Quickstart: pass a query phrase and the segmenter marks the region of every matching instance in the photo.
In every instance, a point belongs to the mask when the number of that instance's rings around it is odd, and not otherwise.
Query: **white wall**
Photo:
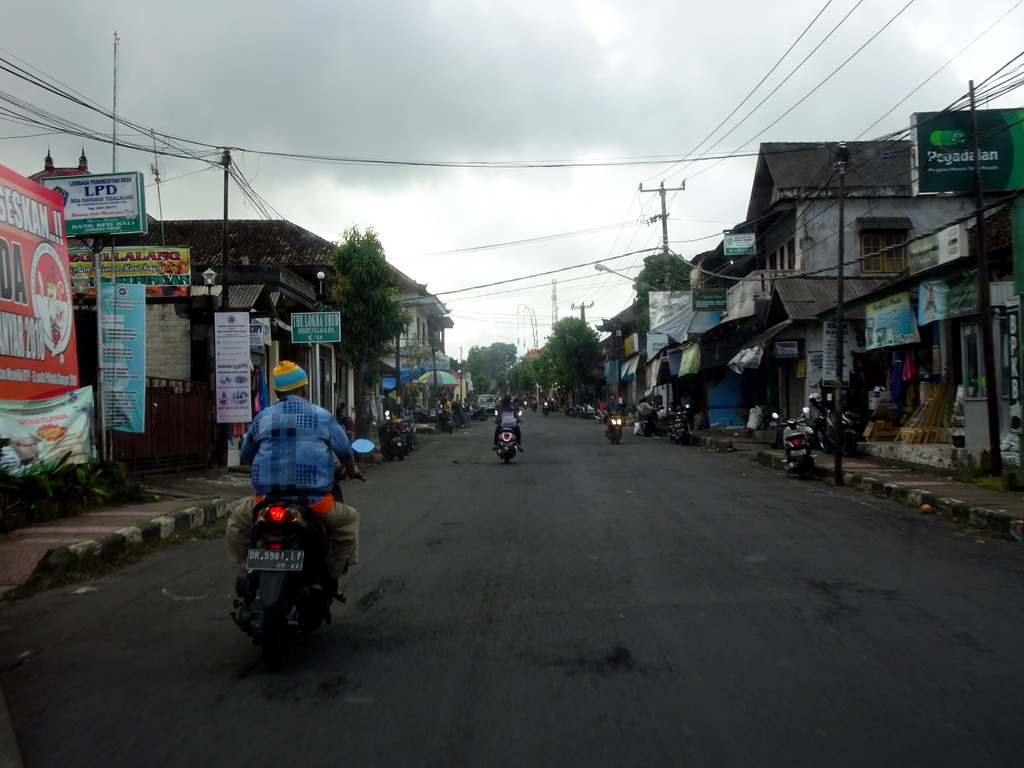
[[[188,380],[191,375],[191,329],[189,319],[177,317],[172,303],[146,304],[146,375],[166,378]]]

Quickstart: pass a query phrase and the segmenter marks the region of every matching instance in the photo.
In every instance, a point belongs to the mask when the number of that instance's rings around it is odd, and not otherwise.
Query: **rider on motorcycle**
[[[228,520],[226,534],[229,562],[244,573],[254,506],[266,496],[300,501],[316,514],[325,527],[329,538],[328,574],[335,581],[357,562],[359,519],[357,510],[334,498],[332,491],[336,468],[335,455],[340,460],[344,475],[361,477],[348,439],[342,427],[328,411],[308,402],[308,376],[297,364],[283,361],[273,369],[274,385],[279,401],[257,414],[242,442],[240,457],[251,462],[251,481],[257,494],[236,507]]]
[[[496,426],[494,433],[494,446],[492,450],[497,450],[498,446],[498,436],[503,429],[509,429],[516,435],[517,447],[519,451],[523,451],[521,444],[521,430],[519,426],[520,420],[517,409],[512,405],[512,401],[510,395],[506,395],[502,398],[501,405],[497,411],[495,421]]]

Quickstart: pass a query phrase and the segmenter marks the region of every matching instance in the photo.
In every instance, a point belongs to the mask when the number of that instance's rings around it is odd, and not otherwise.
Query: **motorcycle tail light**
[[[303,517],[298,511],[290,509],[283,505],[271,505],[260,512],[257,518],[258,521],[269,521],[275,523],[288,523],[300,521]]]
[[[801,443],[803,442],[801,438],[794,438],[792,441],[792,445],[795,447],[799,447],[803,444]]]
[[[269,549],[274,550],[281,550],[283,545],[279,542],[274,542],[269,544]]]
[[[286,507],[280,506],[274,506],[269,508],[268,512],[271,519],[275,522],[283,522],[288,515],[288,511]]]

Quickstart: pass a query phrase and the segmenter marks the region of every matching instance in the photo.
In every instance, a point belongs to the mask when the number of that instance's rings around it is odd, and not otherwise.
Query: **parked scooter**
[[[385,411],[383,420],[378,426],[378,435],[381,453],[383,457],[389,460],[395,460],[404,461],[405,451],[403,438],[395,422],[391,420],[389,411]]]
[[[796,474],[800,479],[807,479],[812,473],[814,466],[814,457],[810,450],[814,439],[814,433],[813,424],[809,418],[810,408],[805,406],[803,410],[803,418],[787,420],[783,435],[787,470],[792,474]],[[772,417],[777,420],[779,415],[773,412]]]
[[[450,434],[453,434],[454,430],[454,426],[451,414],[442,407],[439,406],[436,415],[436,426],[438,431]]]
[[[671,412],[668,417],[669,427],[669,437],[671,441],[681,445],[689,445],[692,427],[691,422],[690,404],[686,404]]]
[[[825,407],[819,399],[812,398],[811,402],[817,408],[818,416],[813,423],[814,433],[819,446],[827,453],[834,454],[837,449],[837,445],[841,447],[843,455],[849,457],[855,456],[858,449],[858,441],[860,432],[859,419],[852,411],[844,410],[840,419],[841,427],[837,423],[835,411]]]
[[[405,453],[411,453],[415,448],[418,442],[417,429],[416,421],[401,419],[394,420],[395,430],[401,442]]]
[[[497,457],[507,464],[514,458],[518,451],[516,443],[516,434],[510,429],[500,429],[497,442],[498,446],[497,451]]]
[[[267,496],[255,507],[246,567],[247,573],[236,580],[237,599],[231,616],[240,629],[253,639],[253,643],[261,647],[265,664],[272,672],[280,669],[293,636],[299,633],[310,633],[331,620],[330,607],[337,591],[337,581],[330,578],[327,567],[329,542],[326,531],[317,514],[301,503]],[[365,453],[374,450],[373,442],[366,440],[357,440],[351,445],[356,452]],[[337,499],[341,500],[340,479],[336,475],[333,492]]]

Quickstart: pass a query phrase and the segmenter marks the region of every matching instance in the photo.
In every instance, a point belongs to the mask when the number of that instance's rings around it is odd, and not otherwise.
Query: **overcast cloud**
[[[662,228],[637,223],[660,210],[658,194],[638,194],[638,188],[687,186],[670,197],[669,237],[674,251],[687,259],[718,244],[722,230],[743,220],[752,181],[753,157],[760,141],[836,141],[874,138],[908,128],[911,113],[944,108],[1022,52],[1024,16],[1021,0],[990,0],[973,4],[936,0],[908,0],[725,0],[715,3],[680,0],[393,0],[387,4],[365,0],[216,0],[164,3],[112,0],[103,3],[39,2],[9,4],[3,15],[2,57],[109,111],[113,103],[114,31],[119,35],[118,114],[200,153],[228,145],[240,170],[277,214],[333,241],[351,225],[377,230],[391,263],[447,301],[456,327],[447,335],[450,355],[496,341],[517,343],[521,354],[534,344],[524,317],[534,314],[541,345],[553,317],[550,275],[476,292],[449,292],[660,246]],[[112,122],[4,72],[0,77],[0,163],[26,176],[39,170],[49,147],[57,166],[75,165],[84,144],[92,173],[111,171],[112,150],[106,142],[69,136],[12,118],[26,113],[8,102],[13,96],[109,139]],[[221,172],[195,159],[160,155],[161,185],[146,188],[149,212],[165,218],[220,218],[223,209]],[[631,302],[630,282],[587,267],[557,274],[557,313],[564,318],[585,303],[588,321],[613,316]],[[286,159],[265,152],[422,163],[607,162],[594,167],[496,169],[346,164]],[[117,169],[149,172],[155,155],[121,148]],[[232,217],[260,218],[260,211],[235,187],[230,192]],[[465,253],[446,252],[592,230],[598,232]],[[821,12],[817,21],[753,96],[729,117]],[[643,256],[607,262],[613,268],[634,276]],[[154,139],[118,128],[119,139],[150,147]],[[1023,100],[1015,92],[988,107],[1017,107]],[[651,165],[607,165],[621,159],[662,159]],[[699,152],[730,159],[676,163]]]

